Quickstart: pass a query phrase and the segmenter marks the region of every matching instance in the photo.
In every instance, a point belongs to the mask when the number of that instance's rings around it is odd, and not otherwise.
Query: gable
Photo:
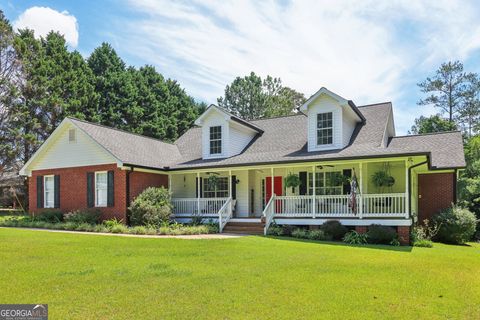
[[[30,176],[33,170],[35,170],[74,167],[116,163],[120,162],[80,129],[74,125],[67,118],[44,143],[40,149],[31,158],[20,172],[20,174]],[[75,130],[75,142],[69,142],[69,135],[71,129]]]

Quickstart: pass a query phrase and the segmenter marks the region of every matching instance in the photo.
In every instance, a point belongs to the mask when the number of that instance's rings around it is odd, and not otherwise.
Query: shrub
[[[349,232],[344,235],[343,240],[345,243],[357,245],[363,244],[367,244],[368,240],[368,235],[365,233],[359,233],[353,230]]]
[[[159,226],[164,222],[169,222],[172,214],[171,196],[170,192],[166,189],[162,187],[158,188],[151,187],[144,190],[132,203],[131,207],[129,208],[131,213],[130,218],[132,225],[152,225]]]
[[[45,210],[40,213],[36,215],[33,216],[33,220],[47,222],[54,223],[61,222],[63,219],[63,214],[61,211],[57,210]]]
[[[391,227],[379,225],[370,225],[367,233],[368,241],[369,243],[376,244],[391,244],[393,240],[398,238],[397,232]]]
[[[301,228],[297,228],[292,231],[291,236],[296,238],[307,239],[309,238],[309,234],[308,230]]]
[[[476,230],[476,218],[474,214],[467,209],[456,206],[452,206],[434,217],[434,221],[439,225],[439,230],[435,238],[437,241],[454,244],[462,244],[472,239],[473,236]]]
[[[416,247],[421,247],[432,248],[433,246],[433,242],[430,240],[422,239],[424,240],[417,240],[413,242],[413,246]]]
[[[67,222],[71,222],[80,224],[83,223],[91,224],[95,224],[99,223],[101,214],[102,213],[98,210],[94,210],[87,209],[83,210],[76,210],[66,213],[63,217],[64,221]]]
[[[276,224],[272,224],[267,231],[268,236],[269,235],[278,236],[283,236],[284,234],[284,228],[281,226]]]
[[[411,236],[412,242],[414,242],[420,240],[430,240],[434,237],[435,237],[439,230],[439,226],[435,221],[431,222],[427,219],[423,220],[423,224],[419,224],[413,227],[411,232]]]
[[[349,230],[338,221],[334,220],[329,220],[322,224],[323,225],[319,228],[324,231],[325,234],[331,236],[333,240],[341,240],[345,235],[348,231]]]
[[[128,227],[127,227],[123,224],[121,220],[117,220],[116,218],[112,218],[114,219],[106,220],[103,223],[107,230],[112,233],[128,233]]]
[[[325,233],[324,231],[319,229],[320,230],[310,230],[308,236],[309,239],[314,240],[324,241],[328,241],[332,240],[331,236],[326,234]]]
[[[129,232],[130,234],[134,234],[145,235],[147,232],[147,228],[144,226],[136,226],[131,228],[130,227]]]

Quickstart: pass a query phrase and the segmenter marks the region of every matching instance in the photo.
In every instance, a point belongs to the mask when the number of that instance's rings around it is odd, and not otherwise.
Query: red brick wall
[[[433,215],[437,214],[442,210],[451,206],[451,205],[455,200],[455,184],[456,182],[454,173],[433,173],[429,174],[418,174],[418,193],[419,197],[418,202],[418,218],[421,223],[425,219],[431,220]]]
[[[118,168],[116,164],[109,164],[107,165],[101,165],[67,168],[50,169],[33,171],[31,177],[29,177],[29,207],[31,213],[36,213],[46,209],[37,209],[37,199],[36,180],[38,175],[60,175],[60,210],[66,212],[77,209],[83,209],[87,208],[87,172],[103,171],[114,170],[114,206],[98,208],[102,213],[102,219],[110,219],[114,217],[120,220],[126,221],[127,204],[126,201],[126,171]],[[132,199],[148,186],[153,186],[168,185],[168,177],[165,175],[159,175],[151,173],[136,172],[132,172],[130,176],[130,198]]]
[[[145,189],[150,186],[157,187],[163,186],[168,188],[168,176],[161,174],[154,174],[150,173],[140,172],[133,171],[130,175],[130,199],[131,201],[137,196]]]

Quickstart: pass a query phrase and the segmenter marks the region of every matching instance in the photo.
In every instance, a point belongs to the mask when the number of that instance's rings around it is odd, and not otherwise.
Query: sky
[[[139,67],[146,64],[153,65],[166,77],[176,79],[196,100],[214,104],[235,77],[247,75],[252,71],[263,77],[269,75],[282,78],[282,83],[310,97],[322,86],[359,105],[391,101],[394,107],[397,135],[406,134],[417,116],[437,113],[433,106],[418,106],[417,102],[422,96],[417,84],[433,74],[442,62],[458,60],[463,62],[467,71],[480,73],[480,2],[444,0],[424,1],[372,1],[368,0],[334,1],[257,1],[253,0],[225,1],[100,0],[94,1],[44,1],[0,0],[0,8],[16,28],[31,28],[40,37],[52,29],[64,34],[70,49],[79,51],[85,58],[104,41],[110,43],[127,64]]]

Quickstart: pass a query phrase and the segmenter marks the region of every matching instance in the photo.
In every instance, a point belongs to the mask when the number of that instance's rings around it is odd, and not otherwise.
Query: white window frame
[[[209,154],[212,155],[221,155],[223,152],[223,142],[222,144],[223,136],[223,126],[219,125],[215,125],[217,126],[210,126],[209,129],[209,146],[208,144],[209,150]],[[211,135],[212,135],[211,131],[213,127],[214,128],[218,128],[216,127],[220,128],[220,138],[212,139]],[[213,142],[219,142],[220,144],[220,152],[212,153],[212,149],[211,144]]]
[[[44,208],[54,208],[55,206],[55,176],[53,175],[45,175],[43,178],[43,190],[44,204]],[[51,206],[47,205],[47,187],[46,189],[47,184],[46,182],[47,178],[52,178],[53,185],[52,190],[48,190],[49,193],[52,193],[53,197],[53,200]]]
[[[316,143],[318,147],[331,146],[334,144],[334,112],[330,111],[329,112],[325,112],[317,113],[316,116],[316,124],[315,122],[316,130]],[[331,125],[330,127],[326,127],[318,128],[319,116],[320,115],[328,115],[326,114],[331,114]],[[322,131],[328,131],[326,130],[331,130],[331,138],[332,142],[330,143],[322,144],[324,143],[319,143],[319,132]]]
[[[108,205],[108,171],[97,171],[95,172],[94,185],[94,189],[95,207],[107,207]],[[105,196],[106,196],[104,204],[99,204],[98,200],[99,200],[97,196],[97,192],[99,188],[97,186],[97,175],[99,175],[100,174],[104,174],[106,175],[106,179]]]
[[[221,179],[226,180],[226,189],[209,190],[207,190],[208,182],[208,178],[204,178],[203,180],[202,193],[202,197],[205,198],[211,198],[209,199],[216,198],[224,198],[228,197],[229,191],[229,182],[228,177],[218,177],[218,179]],[[220,195],[224,195],[222,197],[218,196]],[[214,196],[212,198],[211,194],[212,195]]]
[[[314,174],[320,179],[316,179],[316,195],[343,195],[343,185],[333,186],[327,186],[327,174],[343,174],[343,171],[318,171]],[[312,196],[313,188],[313,183],[311,183],[311,179],[313,179],[313,173],[308,171],[307,178],[307,194]],[[332,193],[328,193],[327,190],[336,190]]]

